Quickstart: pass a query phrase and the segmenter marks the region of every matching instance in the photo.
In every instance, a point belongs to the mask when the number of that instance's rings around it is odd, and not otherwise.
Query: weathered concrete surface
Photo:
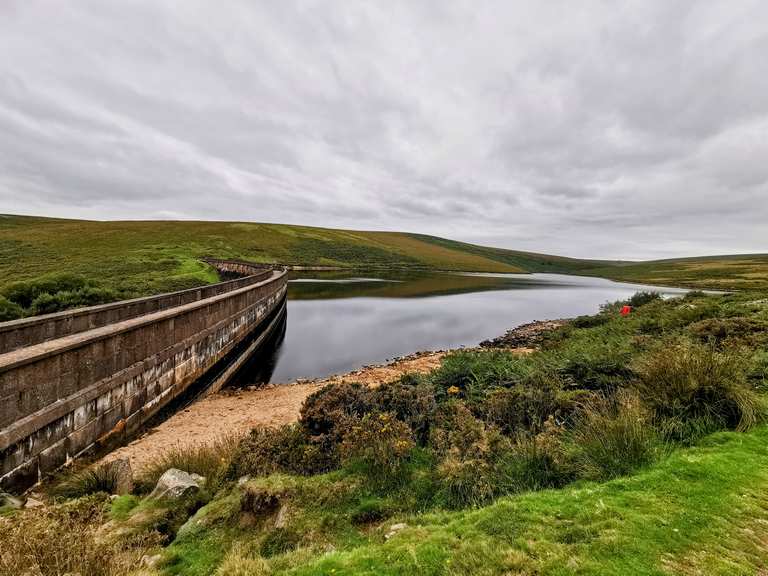
[[[286,272],[258,269],[255,279],[237,284],[227,283],[226,291],[187,303],[35,344],[0,355],[0,486],[16,489],[34,484],[42,473],[55,469],[107,437],[131,434],[167,403],[186,389],[264,323],[267,318],[285,302]]]

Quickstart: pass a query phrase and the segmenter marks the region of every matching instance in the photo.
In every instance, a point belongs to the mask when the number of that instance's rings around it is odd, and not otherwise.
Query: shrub
[[[393,414],[395,418],[406,423],[411,429],[416,440],[419,445],[425,445],[428,439],[431,422],[433,420],[436,408],[436,402],[432,385],[428,384],[407,385],[402,383],[388,383],[371,390],[371,405],[373,411]]]
[[[576,394],[563,392],[562,383],[556,373],[537,372],[523,384],[516,385],[511,388],[492,391],[483,402],[483,412],[486,420],[500,428],[502,432],[509,435],[515,432],[527,432],[535,434],[541,431],[545,422],[551,417],[564,420],[575,408]]]
[[[440,367],[431,373],[430,380],[434,384],[437,401],[443,401],[458,397],[470,400],[478,400],[491,388],[517,383],[530,374],[532,368],[526,360],[507,351],[493,350],[491,351],[461,351],[447,355],[443,360]]]
[[[415,445],[411,430],[404,422],[397,420],[392,413],[374,413],[366,414],[345,436],[341,448],[342,460],[361,471],[375,484],[382,485],[397,484],[402,481],[408,459]]]
[[[757,345],[768,340],[768,324],[764,321],[743,317],[732,317],[730,318],[709,318],[690,325],[688,329],[697,339],[704,341],[710,341],[718,345],[727,343],[745,345]]]
[[[117,487],[119,469],[108,463],[71,473],[60,482],[53,487],[53,495],[65,498],[77,498],[98,493],[113,494]]]
[[[358,383],[351,384],[343,383],[329,385],[312,394],[307,398],[302,406],[299,420],[302,426],[312,436],[326,435],[339,436],[343,435],[343,431],[337,430],[337,426],[348,417],[361,417],[371,409],[371,390]]]
[[[649,415],[642,405],[636,393],[622,391],[611,397],[596,398],[581,409],[572,433],[572,439],[574,443],[576,465],[579,476],[590,479],[603,480],[627,474],[654,461],[659,453],[659,442],[656,431],[650,424]]]
[[[3,322],[17,319],[23,317],[23,309],[17,304],[9,300],[4,297],[0,296],[0,322]]]
[[[227,478],[234,479],[244,476],[263,476],[278,472],[306,475],[319,473],[335,468],[338,464],[338,452],[335,445],[325,445],[320,441],[314,441],[308,437],[305,430],[297,424],[273,428],[260,428],[252,430],[239,444],[232,458],[226,473]]]
[[[495,428],[487,428],[482,421],[474,417],[467,407],[460,402],[454,402],[441,408],[438,427],[434,429],[429,440],[434,452],[442,458],[435,473],[439,484],[437,499],[450,508],[458,508],[482,505],[498,495],[509,492],[511,485],[505,464],[510,452],[510,441]]]
[[[31,314],[35,315],[52,313],[78,307],[91,306],[116,300],[118,297],[116,293],[110,290],[89,286],[75,291],[60,291],[53,293],[44,292],[35,297],[30,306],[30,310]]]
[[[627,302],[631,307],[637,308],[649,303],[663,299],[658,292],[648,291],[639,291],[632,296]]]
[[[240,437],[236,435],[225,435],[208,444],[178,445],[151,461],[138,477],[137,484],[138,491],[150,491],[156,484],[161,475],[169,469],[174,468],[190,473],[198,474],[206,478],[205,490],[212,494],[218,489],[225,480],[226,474],[240,441]]]
[[[689,442],[704,434],[720,429],[746,430],[756,423],[762,413],[762,403],[755,390],[749,386],[746,375],[746,364],[743,358],[732,352],[718,352],[710,345],[684,343],[673,347],[666,347],[650,354],[638,363],[636,387],[644,401],[651,409],[666,435],[673,440]]]
[[[561,487],[573,479],[573,467],[569,454],[565,448],[563,438],[565,434],[563,426],[556,424],[552,417],[544,425],[542,431],[535,435],[523,434],[518,434],[512,448],[511,455],[505,463],[511,489],[515,491],[536,490],[553,487]]]
[[[114,542],[99,537],[98,529],[108,518],[108,502],[104,496],[90,496],[82,499],[22,512],[15,515],[12,522],[0,522],[0,576],[77,574],[81,576],[122,576],[131,572],[139,563],[140,558],[160,542],[156,534],[126,536]]]
[[[560,369],[560,373],[563,377],[572,379],[578,387],[589,390],[609,392],[625,384],[633,378],[634,374],[630,361],[630,355],[620,350],[607,348],[603,349],[586,348],[576,351],[567,358]]]
[[[52,294],[65,291],[75,291],[83,288],[87,285],[87,281],[83,278],[77,275],[68,273],[61,273],[42,276],[33,280],[15,282],[8,285],[3,289],[3,293],[7,299],[17,304],[23,308],[30,308],[35,298],[44,293]]]

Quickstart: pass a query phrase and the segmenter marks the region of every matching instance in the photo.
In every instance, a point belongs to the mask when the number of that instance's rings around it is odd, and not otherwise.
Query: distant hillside
[[[98,280],[103,284],[139,294],[181,288],[215,280],[213,272],[198,259],[205,256],[246,259],[258,262],[294,265],[376,269],[437,270],[513,273],[545,270],[555,272],[575,271],[589,264],[585,261],[488,248],[432,237],[393,232],[366,232],[274,224],[182,221],[129,221],[103,222],[16,216],[1,216],[0,224],[0,284],[33,278],[50,273],[69,272]]]
[[[119,290],[122,296],[146,294],[188,287],[214,281],[216,277],[212,270],[200,261],[201,257],[239,258],[266,263],[347,268],[418,270],[442,270],[507,273],[545,272],[599,276],[628,281],[701,287],[750,288],[768,287],[768,255],[701,258],[639,263],[577,259],[481,246],[420,234],[342,230],[275,224],[193,221],[120,221],[106,222],[0,215],[0,286],[53,273],[70,272],[95,280],[105,287]]]
[[[675,259],[621,264],[588,269],[580,273],[628,282],[640,282],[649,284],[682,286],[686,287],[731,290],[763,290],[768,288],[768,254],[752,254],[748,255],[730,255]]]

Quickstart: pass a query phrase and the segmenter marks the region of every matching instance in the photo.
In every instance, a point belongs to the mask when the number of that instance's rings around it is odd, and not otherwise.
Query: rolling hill
[[[53,273],[69,272],[97,281],[103,286],[119,290],[122,296],[141,295],[184,288],[217,280],[213,271],[200,261],[200,257],[239,258],[259,262],[308,267],[420,270],[440,270],[507,273],[547,272],[598,276],[626,281],[717,288],[762,288],[768,286],[768,255],[728,256],[634,263],[602,260],[586,260],[481,246],[425,235],[396,232],[353,231],[278,224],[196,221],[90,221],[7,215],[0,217],[0,286]]]

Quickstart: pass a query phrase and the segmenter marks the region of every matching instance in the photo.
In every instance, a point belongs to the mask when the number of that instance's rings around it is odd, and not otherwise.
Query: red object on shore
[[[632,307],[628,305],[624,305],[621,310],[621,314],[622,316],[626,316],[630,314],[632,310]]]

